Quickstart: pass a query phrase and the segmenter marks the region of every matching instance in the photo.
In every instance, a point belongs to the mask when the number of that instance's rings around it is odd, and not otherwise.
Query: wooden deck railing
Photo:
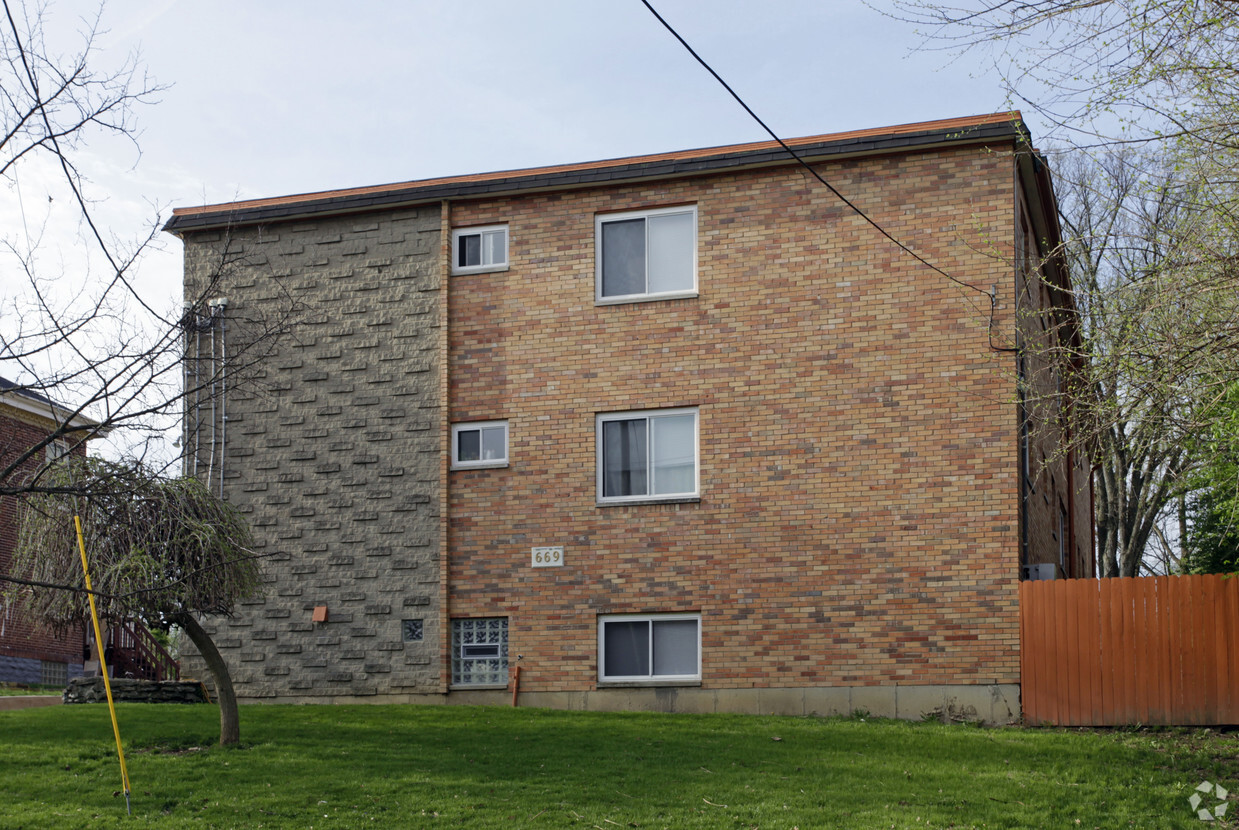
[[[144,625],[135,621],[128,621],[111,625],[104,646],[111,649],[111,662],[113,677],[130,677],[149,680],[179,680],[179,665],[154,637]]]

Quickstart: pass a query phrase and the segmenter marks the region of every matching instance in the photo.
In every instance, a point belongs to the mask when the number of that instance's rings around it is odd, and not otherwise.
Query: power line
[[[1018,351],[1013,349],[994,346],[992,337],[994,317],[996,309],[996,296],[993,292],[959,279],[929,261],[895,237],[833,186],[766,124],[729,84],[724,80],[660,14],[648,0],[640,0],[643,4],[658,21],[670,32],[701,66],[709,72],[750,116],[757,123],[797,162],[802,166],[819,182],[856,214],[904,252],[928,268],[958,285],[988,296],[990,303],[989,332],[990,348],[999,351]]]

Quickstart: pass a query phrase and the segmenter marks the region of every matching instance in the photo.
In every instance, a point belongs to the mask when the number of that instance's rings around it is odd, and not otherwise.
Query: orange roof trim
[[[270,198],[247,200],[173,209],[173,216],[188,216],[237,210],[287,205],[333,198],[395,192],[438,185],[461,184],[523,176],[593,170],[639,164],[692,159],[727,153],[774,149],[779,146],[776,141],[768,141],[718,146],[648,155],[618,158],[580,163],[508,170],[469,175],[444,177],[362,187],[313,192]],[[1022,120],[1019,111],[996,113],[786,139],[785,143],[791,147],[818,143],[931,131],[953,130]]]

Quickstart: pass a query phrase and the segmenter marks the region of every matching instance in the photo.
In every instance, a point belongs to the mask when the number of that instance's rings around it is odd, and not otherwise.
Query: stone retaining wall
[[[111,679],[112,698],[116,702],[161,703],[207,703],[205,689],[200,681],[151,681],[132,679]],[[106,702],[107,698],[103,677],[76,678],[67,685],[62,701],[67,704]]]

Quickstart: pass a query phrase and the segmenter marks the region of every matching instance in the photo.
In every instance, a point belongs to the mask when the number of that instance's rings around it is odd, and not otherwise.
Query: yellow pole
[[[80,517],[75,515],[75,525],[94,630],[96,646],[99,652],[99,659],[118,753],[122,776],[123,789],[126,801],[127,813],[131,814],[130,799],[130,785],[108,674],[108,668],[105,660],[100,627],[88,569],[86,551]]]

